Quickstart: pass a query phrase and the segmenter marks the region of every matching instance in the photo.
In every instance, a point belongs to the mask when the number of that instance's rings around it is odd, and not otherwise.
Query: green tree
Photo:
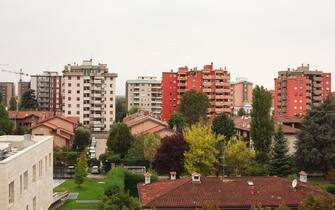
[[[77,160],[77,162],[75,168],[74,182],[80,187],[81,185],[84,181],[84,179],[87,175],[87,164],[86,151],[82,152],[80,156]]]
[[[140,111],[140,108],[138,106],[134,106],[130,108],[128,112],[130,115],[133,114],[134,114]]]
[[[179,133],[183,132],[182,131],[182,129],[186,124],[186,120],[185,116],[181,113],[179,112],[177,112],[172,115],[171,116],[168,123],[169,124],[169,128],[172,129],[175,127],[176,127],[176,131]]]
[[[116,100],[116,122],[122,122],[124,117],[125,117],[127,113],[126,110],[126,102],[124,97],[117,97]]]
[[[113,152],[116,154],[120,154],[121,158],[125,157],[125,156],[132,145],[134,141],[134,138],[126,124],[122,123],[118,123],[113,125],[110,131],[107,143],[108,150]]]
[[[130,149],[129,149],[127,157],[147,161],[150,163],[152,163],[154,159],[156,152],[160,145],[160,139],[158,135],[153,133],[144,133],[146,134],[141,134],[135,137],[135,139],[134,143]]]
[[[333,197],[328,194],[326,194],[322,196],[318,196],[311,194],[309,194],[301,205],[299,205],[299,210],[335,210],[335,202]]]
[[[290,174],[291,174],[292,168],[291,160],[289,156],[288,155],[288,148],[287,141],[282,131],[282,128],[283,127],[279,126],[278,131],[275,133],[274,138],[274,144],[272,150],[272,155],[269,166],[269,171],[270,175],[274,175],[284,177]]]
[[[225,163],[226,163],[228,167],[228,171],[229,171],[231,175],[242,175],[242,172],[246,169],[247,169],[251,161],[251,160],[254,156],[254,152],[251,148],[247,147],[246,143],[242,140],[236,139],[231,139],[230,141],[226,142],[224,149],[225,159]]]
[[[253,91],[252,109],[251,116],[251,125],[250,134],[253,141],[253,145],[256,153],[256,160],[260,163],[267,163],[269,159],[269,153],[270,155],[272,137],[273,129],[273,120],[271,116],[272,96],[271,92],[266,89],[262,86],[256,86]]]
[[[78,125],[76,129],[75,130],[75,135],[73,145],[73,149],[77,151],[81,151],[85,149],[89,144],[90,136],[90,130],[85,127],[82,125]]]
[[[207,94],[200,92],[196,92],[196,91],[192,89],[192,90],[185,92],[182,96],[180,103],[179,111],[185,116],[186,120],[186,122],[190,125],[194,124],[200,121],[201,120],[206,119],[207,115],[207,111],[209,106],[209,100]]]
[[[15,96],[11,97],[9,104],[9,110],[12,111],[16,111],[17,109],[17,102],[15,97],[13,97]]]
[[[4,102],[3,101],[3,95],[1,91],[0,93],[0,103]]]
[[[215,146],[216,146],[217,142],[224,138],[220,135],[215,135],[212,131],[210,127],[204,124],[197,123],[189,127],[185,128],[183,132],[185,140],[189,147],[189,150],[184,153],[185,159],[184,166],[186,170],[189,174],[196,172],[206,175],[210,174],[213,169],[216,159],[218,152]]]
[[[300,169],[312,171],[323,171],[326,175],[330,169],[335,167],[335,102],[335,98],[329,95],[319,107],[313,107],[311,111],[306,116],[302,123],[302,127],[301,131],[298,135],[296,158],[298,166]]]
[[[13,124],[11,120],[10,120],[8,116],[8,112],[6,111],[5,107],[1,102],[0,105],[0,135],[7,135],[11,134],[13,128]]]
[[[21,98],[20,105],[19,103],[20,110],[36,110],[38,107],[38,105],[35,94],[35,91],[31,89],[30,89],[26,91],[25,91],[22,96]]]
[[[13,132],[14,135],[22,135],[31,133],[31,128],[28,126],[19,126],[21,127],[17,127]]]
[[[119,193],[114,193],[113,195],[109,197],[105,196],[102,200],[99,207],[99,210],[140,210],[140,204],[137,198],[130,196],[128,192],[117,192]]]
[[[246,113],[243,107],[242,107],[238,110],[238,114],[237,112],[238,116],[242,116],[246,115]]]
[[[212,125],[212,129],[216,134],[220,134],[224,136],[226,139],[230,139],[234,134],[234,123],[233,121],[228,114],[224,113],[220,113],[220,114],[214,117]]]

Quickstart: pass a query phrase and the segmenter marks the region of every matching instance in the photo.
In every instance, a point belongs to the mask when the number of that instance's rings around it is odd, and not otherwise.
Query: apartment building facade
[[[18,84],[18,101],[20,101],[22,96],[26,91],[30,89],[30,82],[24,81],[19,81]]]
[[[331,93],[331,73],[326,73],[322,71],[314,70],[310,70],[309,65],[303,65],[294,69],[290,69],[290,68],[285,71],[278,71],[278,77],[274,79],[275,84],[274,97],[274,108],[275,116],[285,115],[290,116],[303,116],[309,110],[314,106],[319,106],[327,95]]]
[[[84,60],[81,65],[76,64],[74,65],[66,65],[63,74],[63,83],[62,87],[63,97],[63,113],[67,116],[79,116],[81,124],[82,123],[93,131],[108,131],[115,120],[115,99],[116,83],[117,73],[109,73],[106,64],[93,65],[92,60]]]
[[[253,83],[248,81],[246,78],[236,78],[236,81],[231,83],[232,98],[232,102],[233,110],[234,114],[238,114],[237,113],[240,108],[244,108],[245,112],[249,114],[251,110],[252,99]]]
[[[178,72],[169,71],[171,72],[162,72],[162,119],[167,121],[173,113],[177,111],[182,95],[189,90],[193,89],[199,92],[203,92],[207,94],[210,101],[210,106],[208,109],[208,116],[223,112],[227,113],[231,113],[232,102],[230,77],[230,73],[224,68],[214,69],[213,62],[209,65],[205,65],[200,71],[196,68],[190,69],[187,66],[178,68]]]
[[[0,91],[2,95],[2,99],[5,105],[5,106],[9,107],[9,103],[11,98],[14,96],[15,96],[15,87],[13,82],[0,82]]]
[[[149,112],[155,115],[160,117],[162,108],[162,98],[161,81],[156,78],[158,77],[144,76],[140,76],[135,80],[126,80],[126,106],[128,111],[133,107],[138,107],[140,110]]]
[[[23,136],[0,136],[0,205],[2,210],[47,210],[53,201],[53,136],[37,136],[25,135]]]
[[[58,72],[52,71],[44,71],[43,74],[39,75],[31,75],[31,89],[35,91],[35,95],[38,103],[38,107],[40,111],[44,111],[61,112],[62,108],[62,76],[57,74],[59,73]]]

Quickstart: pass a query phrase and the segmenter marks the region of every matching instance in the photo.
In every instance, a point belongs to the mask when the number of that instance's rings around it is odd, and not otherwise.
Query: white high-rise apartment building
[[[81,124],[82,123],[93,131],[108,131],[115,120],[115,93],[116,89],[115,87],[117,75],[116,73],[109,73],[106,64],[93,65],[92,60],[84,60],[82,65],[74,64],[76,65],[66,65],[63,74],[63,111],[66,116],[79,116]]]
[[[158,77],[140,76],[135,80],[128,80],[126,83],[126,98],[127,108],[128,112],[132,107],[137,107],[143,111],[147,111],[155,115],[160,116],[162,108],[162,98],[161,81],[156,78]]]
[[[53,201],[53,136],[37,136],[25,135],[23,136],[0,136],[0,210],[47,210]]]

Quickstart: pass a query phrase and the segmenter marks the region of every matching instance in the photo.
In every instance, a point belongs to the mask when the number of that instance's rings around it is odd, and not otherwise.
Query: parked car
[[[94,152],[90,152],[90,159],[92,159],[96,158],[96,153]]]
[[[99,167],[97,166],[92,166],[91,171],[92,174],[99,174],[100,172],[99,171]]]
[[[67,167],[67,174],[74,174],[75,172],[75,166],[71,165]]]

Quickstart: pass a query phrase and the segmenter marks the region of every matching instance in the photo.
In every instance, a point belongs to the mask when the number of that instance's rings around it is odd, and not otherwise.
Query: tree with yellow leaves
[[[197,123],[189,127],[185,128],[183,132],[185,140],[189,147],[189,150],[184,153],[185,158],[184,162],[184,166],[186,170],[189,174],[196,172],[200,173],[204,175],[209,175],[213,169],[216,159],[218,152],[215,146],[216,146],[217,142],[223,139],[223,136],[217,135],[212,131],[210,126],[201,123]]]

